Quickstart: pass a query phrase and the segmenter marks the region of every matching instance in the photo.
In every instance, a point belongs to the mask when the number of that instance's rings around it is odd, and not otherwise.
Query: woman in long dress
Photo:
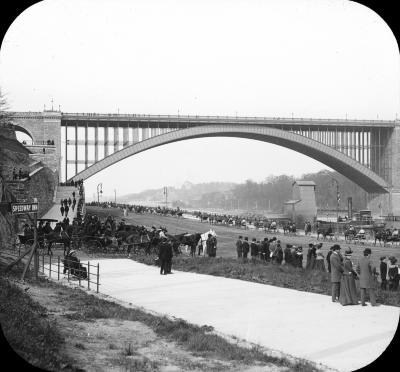
[[[318,246],[316,252],[315,266],[315,270],[317,270],[325,272],[326,270],[324,262],[324,256],[322,252],[321,246]]]
[[[358,297],[355,280],[358,276],[354,269],[353,270],[353,265],[351,259],[352,253],[351,249],[345,250],[345,256],[343,262],[344,270],[341,282],[339,302],[344,306],[347,305],[358,305]]]

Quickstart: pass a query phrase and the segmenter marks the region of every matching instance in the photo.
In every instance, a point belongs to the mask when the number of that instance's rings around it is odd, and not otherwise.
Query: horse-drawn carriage
[[[297,227],[296,229],[296,224],[290,220],[288,220],[282,222],[283,232],[284,234],[295,235],[296,235]]]
[[[329,239],[332,240],[334,236],[333,228],[331,223],[323,223],[320,221],[318,221],[317,224],[317,239],[318,241],[321,235],[323,240]]]
[[[375,224],[373,227],[374,239],[374,243],[376,246],[376,242],[379,241],[379,244],[385,246],[387,243],[396,244],[396,245],[400,244],[400,230],[397,228],[386,228],[385,223],[380,223],[382,224]]]
[[[62,261],[63,265],[64,265],[63,274],[65,274],[68,270],[68,273],[80,279],[86,279],[87,277],[87,269],[81,264],[79,260],[76,256],[75,254],[75,250],[72,250],[68,252],[67,253]]]

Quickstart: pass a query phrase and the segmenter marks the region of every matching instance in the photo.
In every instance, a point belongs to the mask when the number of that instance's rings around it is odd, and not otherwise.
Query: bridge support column
[[[384,153],[381,157],[380,160],[383,166],[383,170],[384,174],[388,173],[388,179],[389,185],[387,194],[375,195],[377,194],[372,195],[367,207],[372,211],[374,215],[379,215],[382,210],[382,215],[400,216],[400,122],[396,122],[396,125],[391,134],[383,149]]]

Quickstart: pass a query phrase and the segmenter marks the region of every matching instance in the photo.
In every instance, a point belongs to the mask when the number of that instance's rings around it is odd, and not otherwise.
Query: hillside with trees
[[[288,175],[269,176],[262,182],[257,183],[251,180],[247,180],[241,184],[218,182],[195,184],[187,182],[180,188],[168,187],[168,200],[174,206],[197,208],[210,208],[252,210],[268,210],[278,213],[282,212],[284,202],[292,198],[292,185],[296,178]],[[334,179],[338,181],[340,197],[339,208],[347,209],[347,197],[353,197],[353,209],[357,210],[365,208],[367,204],[367,193],[354,183],[340,174],[326,170],[315,173],[305,174],[297,179],[314,181],[316,185],[316,202],[319,209],[336,209],[336,184]],[[162,202],[166,199],[162,188],[158,189],[146,190],[140,193],[126,195],[120,198],[120,202],[129,203],[136,201],[143,201]]]

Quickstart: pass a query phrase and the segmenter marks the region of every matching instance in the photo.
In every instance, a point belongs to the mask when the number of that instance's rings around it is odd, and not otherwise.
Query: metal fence
[[[80,286],[86,286],[90,290],[92,284],[92,288],[96,287],[96,292],[99,293],[100,279],[100,268],[99,263],[95,264],[91,264],[90,261],[84,262],[80,261],[80,268],[75,270],[76,275],[73,274],[71,269],[64,271],[64,265],[63,263],[64,259],[59,256],[54,256],[45,254],[44,251],[38,251],[36,259],[38,270],[42,274],[51,278],[59,280],[65,278],[69,281],[78,281]],[[20,244],[19,245],[15,245],[10,249],[4,249],[0,250],[0,255],[8,258],[8,260],[14,261],[26,253],[30,249],[29,245],[24,246]],[[35,269],[35,258],[34,256],[30,264],[30,268]],[[86,277],[84,279],[83,277],[82,273],[86,273]]]
[[[51,255],[49,256],[43,253],[39,253],[39,271],[46,275],[50,278],[56,278],[59,280],[66,275],[68,282],[73,279],[74,281],[78,280],[80,287],[83,283],[87,283],[87,287],[90,291],[92,283],[96,288],[96,292],[99,293],[100,279],[100,273],[99,263],[95,264],[91,264],[89,260],[85,263],[81,261],[79,264],[79,269],[65,269],[64,262],[69,259],[62,259],[60,256],[54,257]],[[77,275],[73,275],[74,272]]]

